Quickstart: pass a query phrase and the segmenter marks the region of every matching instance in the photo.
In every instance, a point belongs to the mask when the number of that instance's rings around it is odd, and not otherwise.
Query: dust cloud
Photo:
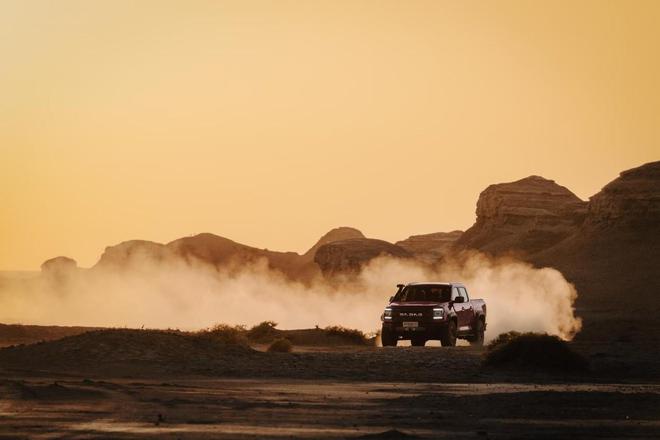
[[[44,274],[28,279],[0,280],[0,322],[30,324],[160,328],[199,329],[218,323],[253,325],[266,320],[276,321],[282,329],[321,327],[338,324],[372,333],[380,328],[379,316],[398,283],[425,280],[432,281],[459,281],[465,283],[472,298],[483,298],[488,304],[488,340],[505,331],[542,331],[569,339],[580,329],[580,320],[574,316],[573,303],[577,295],[574,288],[558,271],[549,268],[537,269],[523,262],[507,259],[493,259],[477,253],[452,258],[435,268],[413,261],[382,257],[373,260],[351,279],[329,281],[319,277],[310,284],[293,282],[280,273],[269,269],[265,260],[242,267],[217,268],[203,263],[195,264],[182,261],[155,262],[143,261],[140,266],[122,270],[80,269],[55,276]]]

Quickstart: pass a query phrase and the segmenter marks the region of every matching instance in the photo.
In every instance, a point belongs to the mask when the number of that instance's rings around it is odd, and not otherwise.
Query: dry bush
[[[293,346],[291,342],[287,339],[283,338],[279,338],[272,342],[272,343],[268,348],[267,352],[273,352],[288,353],[292,351]]]
[[[333,336],[347,341],[353,344],[360,345],[366,345],[368,341],[366,335],[361,331],[356,329],[352,329],[346,328],[342,326],[331,326],[324,329],[324,330],[328,336]]]
[[[487,345],[488,350],[492,350],[503,344],[508,342],[515,338],[519,337],[522,333],[515,331],[508,331],[510,332],[502,333],[499,335]]]
[[[277,332],[276,327],[278,324],[273,321],[264,321],[254,326],[247,331],[247,336],[250,340],[263,342],[273,340],[277,336]]]
[[[248,344],[245,327],[243,326],[232,326],[225,324],[217,324],[212,327],[195,333],[195,335],[201,338],[210,338],[217,342],[223,343],[225,345],[234,345],[247,346]]]
[[[587,371],[588,363],[586,359],[576,352],[564,341],[558,337],[546,334],[532,333],[524,333],[522,334],[505,336],[501,335],[502,341],[489,349],[484,361],[485,365],[497,367],[518,367],[543,371],[562,372],[566,373]]]

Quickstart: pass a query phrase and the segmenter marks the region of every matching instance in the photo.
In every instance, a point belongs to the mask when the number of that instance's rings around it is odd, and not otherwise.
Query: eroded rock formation
[[[50,273],[58,273],[71,271],[77,269],[77,263],[74,259],[64,256],[58,256],[45,261],[41,266],[41,270],[43,274]]]
[[[588,209],[587,223],[592,226],[610,226],[643,225],[657,224],[660,220],[660,160],[622,172],[618,178],[608,184],[598,193],[590,198]]]
[[[464,231],[457,230],[450,232],[441,232],[419,235],[414,235],[404,240],[394,243],[412,254],[416,257],[428,263],[435,263],[450,251],[455,243],[462,235]]]
[[[320,247],[316,253],[314,260],[325,276],[343,273],[354,273],[360,270],[363,265],[375,258],[382,255],[387,255],[400,258],[412,258],[411,254],[403,248],[382,240],[363,238],[358,238],[346,240],[338,241],[326,244]]]
[[[510,252],[530,254],[552,246],[574,233],[584,220],[587,204],[566,188],[557,184],[553,181],[537,176],[531,176],[514,182],[491,185],[480,194],[477,204],[477,222],[463,234],[457,242],[458,248],[472,248],[495,254]]]
[[[71,258],[63,256],[58,256],[45,261],[41,266],[41,273],[48,281],[56,285],[65,282],[78,273],[78,269],[77,262]]]
[[[360,230],[350,227],[339,227],[333,229],[321,237],[315,245],[306,252],[303,256],[306,259],[313,261],[317,251],[320,247],[326,244],[338,241],[360,238],[366,238]]]
[[[94,268],[99,269],[121,269],[143,267],[149,264],[158,264],[174,256],[166,246],[160,243],[143,240],[130,240],[106,248]]]

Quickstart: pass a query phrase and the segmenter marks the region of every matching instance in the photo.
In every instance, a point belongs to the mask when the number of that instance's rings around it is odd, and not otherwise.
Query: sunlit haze
[[[35,270],[46,258],[67,254],[84,267],[93,265],[106,246],[134,238],[165,242],[194,233],[211,232],[252,246],[303,252],[333,226],[354,226],[370,237],[394,241],[416,234],[467,228],[473,223],[477,195],[489,184],[516,180],[533,174],[556,180],[585,200],[622,171],[660,157],[660,2],[392,1],[173,1],[6,1],[0,7],[0,270]]]

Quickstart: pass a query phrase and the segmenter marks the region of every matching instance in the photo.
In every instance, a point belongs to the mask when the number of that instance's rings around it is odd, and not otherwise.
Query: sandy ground
[[[72,377],[3,378],[0,384],[0,438],[70,439],[109,438],[160,438],[183,439],[206,438],[228,439],[287,438],[557,438],[656,438],[660,429],[660,385],[588,384],[484,384],[311,381],[287,379],[211,379],[175,378],[133,381],[128,379],[95,380]]]
[[[503,370],[483,367],[482,360],[486,349],[474,347],[407,347],[385,348],[359,346],[299,347],[294,353],[266,353],[262,344],[256,350],[228,349],[166,333],[123,331],[93,334],[44,343],[0,349],[0,439],[91,439],[126,438],[203,439],[364,438],[398,439],[411,438],[549,439],[564,438],[660,438],[660,354],[649,345],[636,345],[634,341],[578,341],[571,346],[590,361],[590,371],[573,374],[529,370]]]

